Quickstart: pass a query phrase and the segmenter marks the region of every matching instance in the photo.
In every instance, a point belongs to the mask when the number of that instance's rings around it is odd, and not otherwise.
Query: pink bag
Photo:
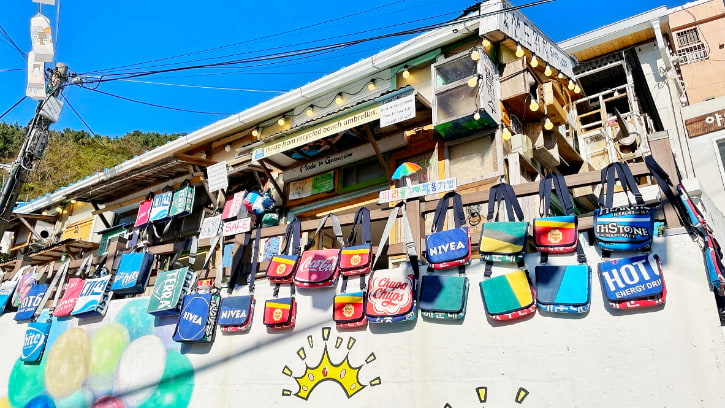
[[[312,288],[327,287],[334,284],[338,275],[338,259],[340,255],[340,249],[324,249],[310,250],[318,236],[321,241],[320,232],[329,217],[332,221],[332,228],[337,241],[341,247],[345,247],[345,243],[342,237],[342,231],[337,217],[333,214],[327,214],[320,222],[314,235],[309,239],[304,251],[301,256],[294,278],[294,285],[298,287]],[[318,247],[321,247],[321,242],[318,243]]]
[[[27,295],[30,290],[36,283],[36,274],[37,266],[26,266],[22,268],[28,269],[28,271],[22,274],[18,283],[15,290],[11,303],[13,307],[19,307],[24,299]]]
[[[232,219],[236,219],[243,205],[244,198],[246,194],[245,190],[236,193],[229,198],[225,204],[222,214],[222,220]]]
[[[55,308],[52,314],[56,317],[62,317],[69,316],[74,308],[81,293],[85,280],[78,277],[74,277],[69,279],[64,293],[61,299]],[[78,270],[76,276],[87,276],[92,263],[93,255],[90,255],[85,258]],[[69,266],[69,261],[66,261],[58,272],[61,273],[65,267],[66,273]],[[62,282],[60,282],[58,289],[59,291],[62,286]]]
[[[150,213],[153,203],[153,197],[154,197],[153,193],[149,193],[146,197],[144,201],[140,202],[139,209],[137,216],[134,226],[136,228],[145,226],[149,221]]]

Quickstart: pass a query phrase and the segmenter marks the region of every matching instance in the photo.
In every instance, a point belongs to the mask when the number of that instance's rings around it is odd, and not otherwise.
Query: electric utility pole
[[[54,103],[58,111],[62,105],[59,101],[60,94],[63,86],[67,80],[68,74],[68,67],[64,64],[59,62],[50,72],[48,83],[48,96],[38,103],[35,115],[28,125],[27,132],[17,157],[13,163],[9,176],[0,193],[0,238],[4,233],[12,216],[12,212],[23,184],[28,180],[29,173],[33,170],[33,166],[41,159],[48,144],[49,134],[49,126],[53,123],[52,116],[48,114],[48,110]]]

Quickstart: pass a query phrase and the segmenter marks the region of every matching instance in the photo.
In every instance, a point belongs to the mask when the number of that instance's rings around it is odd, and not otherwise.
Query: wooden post
[[[366,124],[363,128],[369,142],[372,146],[374,150],[378,160],[383,168],[389,179],[392,175],[389,169],[375,140],[369,125]]]
[[[266,165],[265,160],[260,160],[259,162],[265,174],[269,179],[277,192],[284,201],[285,198],[284,192],[272,175],[270,171]]]
[[[423,239],[425,227],[423,215],[421,210],[420,199],[414,199],[407,202],[407,208],[406,210],[416,251],[419,257],[422,258],[422,252],[424,249]]]
[[[662,168],[669,176],[675,187],[680,181],[670,144],[668,135],[666,131],[662,131],[648,135],[648,139],[651,151],[653,157]],[[682,226],[680,220],[676,211],[663,194],[662,197],[663,208],[666,222],[669,227],[678,227]]]

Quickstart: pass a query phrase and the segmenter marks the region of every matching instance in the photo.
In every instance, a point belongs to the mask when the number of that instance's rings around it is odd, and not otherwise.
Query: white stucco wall
[[[648,310],[617,312],[607,310],[596,270],[599,259],[593,247],[586,247],[590,263],[594,267],[591,310],[587,315],[566,317],[538,313],[530,319],[507,324],[494,323],[485,317],[478,286],[482,274],[472,272],[467,315],[463,323],[419,320],[398,325],[370,325],[366,330],[338,331],[331,320],[332,290],[298,290],[299,309],[296,328],[290,332],[269,333],[262,324],[263,302],[270,297],[271,289],[264,281],[258,285],[256,314],[249,334],[225,335],[218,331],[214,345],[180,346],[169,340],[173,324],[152,323],[144,312],[146,299],[115,300],[104,321],[87,321],[56,324],[51,336],[51,347],[42,366],[13,371],[21,347],[25,325],[13,322],[12,315],[0,316],[0,407],[8,401],[1,397],[11,392],[16,398],[21,389],[62,389],[77,399],[55,402],[83,406],[93,399],[88,389],[102,390],[103,377],[114,395],[135,382],[151,381],[151,388],[120,397],[127,407],[144,406],[143,400],[176,390],[156,399],[155,407],[182,406],[177,400],[192,390],[190,407],[252,406],[257,407],[443,407],[447,403],[454,407],[725,407],[722,385],[725,380],[725,344],[712,295],[707,284],[699,250],[686,234],[657,239],[653,251],[661,256],[669,295],[665,306]],[[361,366],[358,377],[363,388],[349,399],[338,384],[329,380],[313,389],[307,401],[295,396],[284,396],[282,390],[299,391],[294,379],[282,373],[286,365],[295,377],[303,375],[306,365],[317,366],[325,343],[334,364],[346,356],[350,338],[355,338],[348,357],[352,367]],[[91,346],[83,353],[66,348],[69,373],[84,371],[79,362],[90,361],[91,374],[69,385],[71,374],[41,372],[60,354],[58,335],[66,336],[73,330],[73,336],[89,336]],[[175,382],[176,388],[154,387],[162,371],[165,352],[167,361],[188,359],[194,367],[193,385]],[[106,369],[92,359],[107,359],[116,352],[121,363]],[[520,386],[530,392],[519,406],[513,401]],[[478,402],[476,387],[487,386],[487,403]],[[15,379],[35,377],[35,381],[7,385],[12,372]],[[127,338],[119,347],[117,338],[108,334],[113,330]],[[536,264],[536,253],[526,259],[530,270]],[[328,342],[323,341],[323,327],[331,327]],[[379,377],[381,385],[371,386],[370,382]]]

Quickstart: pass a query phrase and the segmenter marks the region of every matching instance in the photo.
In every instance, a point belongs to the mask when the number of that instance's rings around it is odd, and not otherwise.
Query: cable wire
[[[1,119],[9,113],[27,98],[27,96],[24,96],[14,104],[4,112],[1,114],[0,115],[0,119]]]
[[[244,88],[235,88],[219,87],[196,85],[169,83],[149,81],[144,81],[128,79],[120,79],[120,81],[136,83],[149,84],[170,86],[187,87],[192,88],[211,89],[216,90],[239,91],[251,92],[270,93],[283,94],[289,91],[273,90],[250,89]]]
[[[83,89],[87,89],[91,91],[100,93],[109,96],[128,101],[155,107],[184,112],[215,115],[229,116],[234,113],[225,113],[202,111],[190,110],[186,109],[167,106],[138,100],[110,93],[96,89],[92,88],[83,87]]]
[[[96,137],[97,135],[96,134],[89,125],[75,108],[67,98],[64,94],[63,96],[63,100],[67,103],[69,107],[77,117],[85,126],[88,129],[92,136]]]
[[[8,41],[12,47],[16,49],[21,55],[24,59],[27,59],[27,54],[21,50],[19,46],[17,44],[2,26],[1,24],[0,26],[0,35]]]

